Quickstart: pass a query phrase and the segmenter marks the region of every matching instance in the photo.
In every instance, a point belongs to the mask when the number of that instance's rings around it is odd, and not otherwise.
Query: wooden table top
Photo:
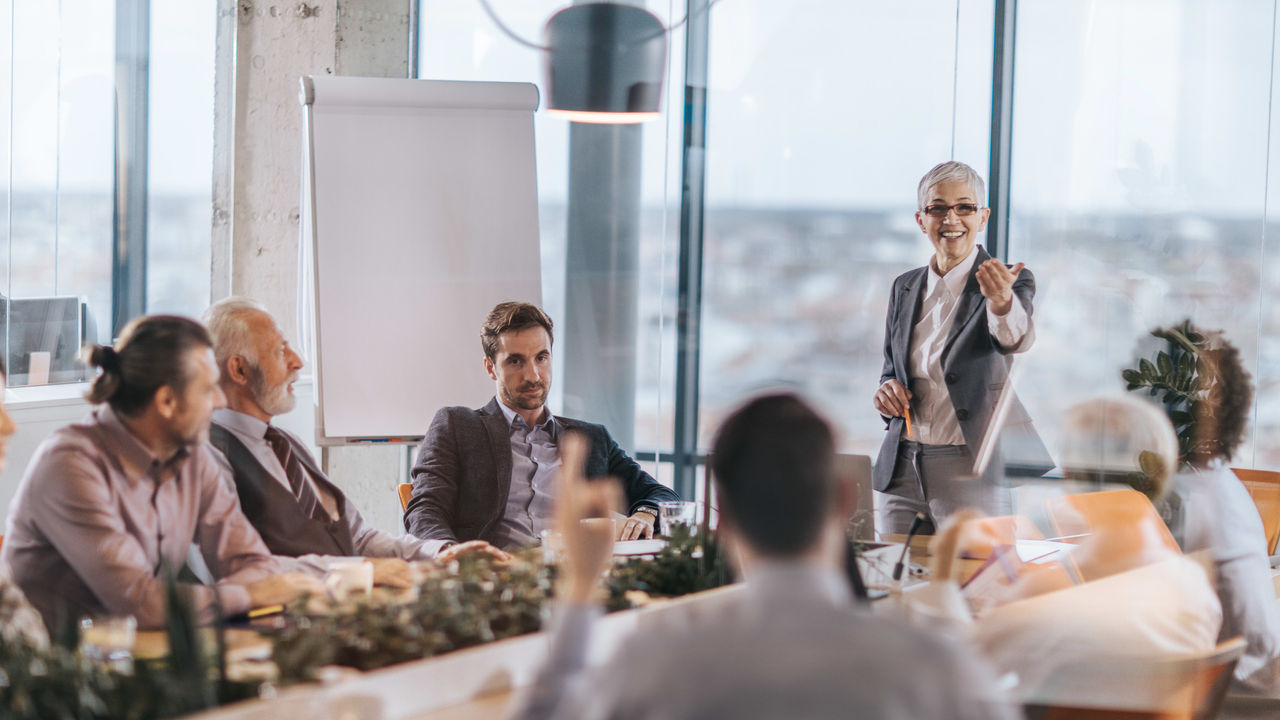
[[[265,652],[269,655],[272,646],[269,639],[252,630],[246,629],[227,629],[226,634],[229,655],[234,657]],[[166,631],[138,631],[136,636],[133,654],[136,659],[157,659],[167,656],[169,649]],[[216,641],[213,629],[207,627],[201,629],[202,641],[211,648]]]

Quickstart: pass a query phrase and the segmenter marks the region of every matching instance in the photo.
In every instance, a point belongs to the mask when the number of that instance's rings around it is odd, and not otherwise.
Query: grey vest
[[[224,454],[231,466],[243,512],[262,537],[272,554],[294,557],[307,554],[351,556],[356,554],[347,518],[347,499],[312,462],[308,451],[286,435],[296,455],[317,486],[331,493],[337,503],[340,518],[332,522],[324,513],[317,517],[306,515],[297,501],[258,461],[243,443],[224,427],[214,423],[210,429],[210,443]]]

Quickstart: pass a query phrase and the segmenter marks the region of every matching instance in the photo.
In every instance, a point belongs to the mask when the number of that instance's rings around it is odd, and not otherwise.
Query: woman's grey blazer
[[[1002,348],[989,331],[986,315],[986,298],[982,296],[976,277],[977,269],[991,256],[979,246],[977,258],[971,269],[941,356],[942,368],[948,391],[967,446],[976,456],[1000,393],[1007,381],[1013,354],[1027,351],[1034,342],[1033,300],[1035,292],[1035,280],[1031,270],[1023,269],[1015,281],[1013,288],[1015,299],[1022,304],[1028,317],[1027,333],[1016,347]],[[922,305],[928,270],[925,266],[904,273],[894,280],[887,317],[881,383],[895,378],[905,387],[910,387],[909,363],[912,332]],[[1032,424],[1030,417],[1015,394],[1001,437],[1001,444],[1010,450],[1011,459],[1038,475],[1052,468],[1054,464]],[[884,417],[887,431],[873,470],[874,489],[885,491],[892,479],[904,423],[902,417]]]

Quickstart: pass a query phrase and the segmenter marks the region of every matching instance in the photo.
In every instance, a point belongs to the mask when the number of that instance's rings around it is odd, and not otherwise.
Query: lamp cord
[[[518,35],[505,24],[497,15],[491,6],[488,0],[478,0],[486,13],[498,28],[505,34],[513,40],[520,44],[533,49],[541,51],[548,51],[548,47],[526,40]]]

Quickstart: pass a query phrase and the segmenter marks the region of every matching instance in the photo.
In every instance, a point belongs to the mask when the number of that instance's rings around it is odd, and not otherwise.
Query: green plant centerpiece
[[[517,554],[511,562],[501,563],[482,555],[465,555],[450,564],[429,569],[415,596],[409,599],[390,597],[354,600],[320,611],[309,610],[305,600],[291,608],[292,621],[273,638],[275,658],[282,684],[315,680],[320,667],[333,664],[368,671],[541,630],[547,604],[553,595],[555,567],[544,562],[540,547]],[[682,595],[724,585],[731,581],[717,537],[704,527],[696,531],[679,527],[665,548],[652,559],[627,558],[615,565],[607,581],[609,611],[628,609],[653,597]]]
[[[510,563],[499,563],[483,555],[465,555],[449,565],[432,568],[412,599],[358,599],[318,613],[308,610],[305,601],[292,608],[293,620],[273,638],[275,659],[282,683],[310,681],[321,666],[336,665],[367,670],[432,656],[538,630],[541,626],[542,608],[551,591],[552,580],[549,568],[539,561],[537,550],[518,554]]]
[[[0,717],[48,720],[91,720],[103,719],[148,720],[170,718],[257,695],[257,683],[237,683],[226,680],[221,640],[216,654],[204,646],[199,632],[195,610],[183,587],[169,576],[166,587],[167,614],[166,633],[170,649],[169,657],[157,660],[136,660],[127,671],[87,658],[77,650],[73,632],[70,644],[51,644],[32,633],[16,634],[0,632]],[[0,589],[0,617],[13,617],[26,602],[15,589]]]
[[[630,558],[616,565],[609,575],[607,608],[611,611],[626,609],[645,602],[651,597],[674,597],[724,586],[734,581],[720,540],[705,522],[695,526],[678,524],[673,527],[667,545],[652,559]]]

